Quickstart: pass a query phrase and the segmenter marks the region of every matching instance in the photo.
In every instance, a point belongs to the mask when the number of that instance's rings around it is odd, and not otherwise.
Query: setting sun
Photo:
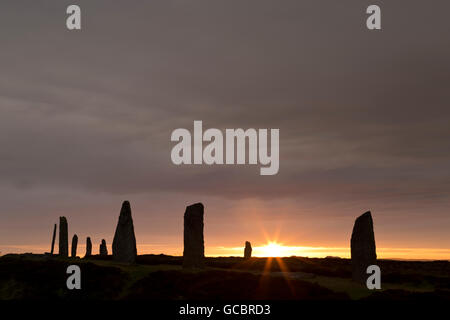
[[[279,257],[284,256],[284,249],[285,249],[282,245],[278,244],[275,242],[270,242],[265,246],[261,247],[261,250],[264,256],[271,257]]]

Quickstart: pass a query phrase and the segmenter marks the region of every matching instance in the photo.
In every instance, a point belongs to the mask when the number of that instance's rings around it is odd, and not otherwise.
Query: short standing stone
[[[103,238],[100,245],[100,249],[99,252],[101,256],[107,256],[108,254],[108,252],[106,242]]]
[[[90,237],[87,237],[86,242],[86,252],[85,257],[90,257],[92,254],[92,243]]]
[[[244,258],[247,259],[251,258],[252,251],[252,247],[250,242],[248,241],[246,241],[245,244],[244,254]]]
[[[67,219],[64,217],[60,217],[59,226],[59,255],[64,257],[68,257],[68,226]]]
[[[376,250],[372,216],[371,215],[370,210],[356,219],[353,229],[351,240],[351,253],[352,275],[353,280],[361,283],[365,283],[369,275],[366,272],[368,266],[376,264]]]
[[[121,209],[118,223],[116,229],[113,241],[112,246],[113,259],[117,261],[130,263],[134,263],[136,259],[137,254],[136,241],[130,205],[129,201],[124,201]]]
[[[73,237],[72,242],[71,253],[71,257],[76,257],[77,252],[78,236],[75,234]]]
[[[204,268],[204,237],[203,233],[204,225],[203,218],[204,220],[204,206],[200,202],[187,207],[184,216],[184,241],[183,264],[183,268]]]

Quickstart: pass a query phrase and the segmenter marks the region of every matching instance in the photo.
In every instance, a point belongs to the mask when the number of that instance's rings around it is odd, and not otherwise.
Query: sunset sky
[[[59,216],[68,217],[70,238],[77,233],[83,253],[86,235],[92,238],[95,254],[103,237],[110,248],[122,201],[130,200],[139,253],[182,254],[184,209],[195,201],[205,204],[205,243],[207,255],[243,255],[244,241],[251,241],[256,255],[265,255],[262,246],[273,240],[286,246],[284,255],[348,256],[354,218],[371,209],[380,258],[450,259],[450,43],[449,2],[441,0],[425,6],[422,1],[382,1],[382,31],[368,31],[365,25],[367,1],[300,1],[296,0],[182,1],[76,1],[82,8],[82,31],[67,31],[65,8],[74,1],[2,1],[0,8],[0,253],[50,251],[51,231]],[[213,166],[175,166],[170,159],[172,130],[183,127],[193,132],[193,120],[202,120],[204,128],[280,128],[280,170],[276,176],[260,176],[259,165]]]

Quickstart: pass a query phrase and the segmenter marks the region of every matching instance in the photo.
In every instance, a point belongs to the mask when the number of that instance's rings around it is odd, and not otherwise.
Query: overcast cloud
[[[448,1],[400,1],[381,3],[383,31],[370,32],[365,28],[364,13],[369,1],[140,1],[76,1],[82,7],[83,31],[71,32],[65,29],[65,9],[70,1],[3,1],[0,5],[0,189],[0,245],[47,240],[49,227],[59,214],[78,214],[79,225],[87,225],[87,219],[112,219],[107,223],[98,225],[97,232],[107,234],[113,228],[121,200],[125,198],[140,200],[142,228],[155,236],[147,241],[170,235],[179,238],[180,227],[170,227],[181,216],[184,206],[193,201],[209,201],[217,205],[211,219],[224,223],[228,205],[254,199],[271,208],[289,203],[289,208],[279,213],[284,220],[320,222],[322,218],[339,216],[350,222],[366,208],[379,214],[379,226],[399,235],[405,245],[419,231],[427,245],[449,247],[450,161],[450,30]],[[204,128],[280,128],[280,170],[277,176],[259,176],[259,166],[174,166],[170,160],[170,134],[176,127],[192,130],[193,120],[202,120]],[[338,226],[333,231],[339,241],[348,237],[348,226]],[[26,234],[18,229],[28,219]],[[217,226],[217,242],[222,239]]]

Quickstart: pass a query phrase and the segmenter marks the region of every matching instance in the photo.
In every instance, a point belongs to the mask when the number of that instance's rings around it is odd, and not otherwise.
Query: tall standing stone
[[[77,253],[78,236],[75,234],[72,239],[71,256],[73,258],[75,258]]]
[[[68,257],[68,226],[67,219],[64,217],[60,217],[59,226],[59,255],[64,257]]]
[[[87,237],[86,242],[86,252],[85,257],[90,257],[92,254],[92,243],[90,237]]]
[[[370,210],[356,219],[351,238],[351,253],[352,275],[354,281],[362,283],[366,283],[367,277],[369,276],[366,272],[368,266],[376,264],[376,249],[372,218]]]
[[[100,245],[99,254],[100,252],[100,256],[107,256],[108,254],[108,252],[106,242],[103,238]]]
[[[184,216],[184,241],[183,264],[183,268],[204,268],[204,237],[203,233],[204,225],[204,207],[202,203],[197,203],[187,207]]]
[[[137,255],[136,240],[135,236],[130,204],[128,201],[124,201],[121,209],[118,223],[116,229],[113,241],[112,246],[113,259],[117,261],[130,263],[134,263]]]
[[[247,259],[251,258],[252,251],[252,247],[250,242],[248,241],[246,241],[245,244],[244,254],[244,258]]]
[[[57,224],[54,224],[53,234],[52,236],[51,251],[52,256],[54,253],[54,249],[56,234]]]

